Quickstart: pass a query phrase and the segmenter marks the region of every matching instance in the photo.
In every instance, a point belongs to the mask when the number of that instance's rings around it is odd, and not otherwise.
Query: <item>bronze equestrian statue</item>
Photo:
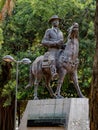
[[[47,47],[48,48],[48,52],[46,54],[45,52],[44,58],[44,62],[43,60],[42,67],[44,68],[50,66],[50,68],[52,79],[55,79],[58,75],[56,69],[56,62],[58,55],[57,57],[59,49],[61,49],[61,48],[64,43],[63,34],[58,27],[59,26],[59,22],[60,18],[56,15],[54,15],[54,17],[53,15],[49,21],[52,25],[52,28],[46,30],[44,37],[42,41],[42,45]]]
[[[46,86],[48,90],[50,93],[51,97],[58,98],[63,98],[60,94],[62,83],[63,85],[64,78],[67,73],[69,73],[77,91],[78,96],[82,98],[84,97],[79,87],[78,81],[77,70],[78,65],[79,61],[78,59],[79,45],[78,39],[79,27],[78,23],[74,23],[69,29],[68,39],[66,45],[66,46],[63,50],[61,49],[63,45],[63,37],[61,32],[59,33],[62,35],[56,38],[59,38],[60,39],[56,41],[55,37],[54,40],[53,38],[54,42],[52,41],[47,41],[54,35],[50,35],[51,34],[53,30],[51,29],[50,28],[48,34],[47,33],[48,30],[47,30],[43,39],[41,43],[48,47],[49,47],[49,51],[43,56],[38,56],[32,64],[30,70],[30,77],[29,84],[25,87],[27,88],[33,84],[34,86],[34,99],[38,99],[38,96],[37,91],[39,83],[43,77],[45,78]],[[55,75],[58,76],[58,82],[56,91],[55,94],[50,86],[50,82]],[[52,54],[54,50],[55,52],[56,53],[52,56],[55,56],[56,59],[54,63],[54,58],[52,63],[51,61],[51,52]],[[53,64],[53,69],[55,69],[55,71],[53,73],[51,67]],[[59,18],[55,17],[58,19],[54,19],[52,22],[56,20],[57,21],[59,21]],[[45,62],[45,58],[46,59],[46,65]],[[47,62],[48,62],[50,63],[47,64]],[[50,44],[52,45],[47,45]],[[49,34],[49,36],[47,35]],[[56,37],[56,35],[54,36]]]

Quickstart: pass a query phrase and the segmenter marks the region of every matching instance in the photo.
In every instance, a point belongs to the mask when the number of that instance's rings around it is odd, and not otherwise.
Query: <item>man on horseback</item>
[[[58,58],[57,53],[58,55],[59,49],[61,49],[64,42],[63,35],[63,34],[58,27],[59,25],[60,18],[56,15],[54,15],[50,18],[49,23],[53,24],[52,25],[52,28],[46,30],[44,37],[42,40],[42,45],[46,46],[48,48],[48,52],[46,52],[44,56],[44,60],[42,66],[44,68],[46,67],[46,63],[48,63],[51,73],[51,75],[53,79],[57,77],[56,65],[56,61]]]
[[[70,76],[74,84],[77,91],[78,96],[82,98],[84,97],[80,89],[78,81],[77,69],[78,67],[78,58],[79,46],[79,42],[78,37],[79,27],[78,23],[73,23],[69,30],[68,39],[65,48],[65,44],[63,44],[63,36],[62,32],[58,29],[59,21],[60,20],[56,14],[55,16],[51,16],[53,17],[48,21],[52,23],[52,28],[48,29],[46,32],[44,37],[42,41],[42,45],[46,46],[48,48],[48,52],[46,52],[44,56],[42,55],[36,58],[33,62],[30,68],[30,73],[29,84],[25,87],[27,88],[30,86],[34,85],[34,99],[38,99],[38,92],[37,94],[38,86],[42,78],[45,78],[45,85],[49,92],[51,96],[51,97],[58,98],[63,98],[60,93],[61,93],[61,89],[64,79],[65,75],[68,73]],[[58,76],[57,88],[55,92],[55,94],[51,87],[50,84],[51,79],[56,77]],[[63,45],[63,50],[61,54],[61,50]],[[49,62],[48,63],[48,64],[45,63]]]

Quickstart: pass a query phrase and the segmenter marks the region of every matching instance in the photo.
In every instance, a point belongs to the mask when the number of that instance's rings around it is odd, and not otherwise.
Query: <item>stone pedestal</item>
[[[89,109],[88,104],[88,99],[84,98],[66,98],[64,99],[55,99],[37,100],[32,100],[28,101],[28,103],[22,119],[21,122],[19,129],[20,130],[89,130],[89,122],[88,113]]]

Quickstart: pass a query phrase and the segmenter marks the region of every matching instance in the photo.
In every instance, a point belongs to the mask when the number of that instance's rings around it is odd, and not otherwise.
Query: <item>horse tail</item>
[[[34,76],[32,72],[32,65],[30,66],[29,77],[29,84],[24,88],[26,89],[30,87],[34,84]]]

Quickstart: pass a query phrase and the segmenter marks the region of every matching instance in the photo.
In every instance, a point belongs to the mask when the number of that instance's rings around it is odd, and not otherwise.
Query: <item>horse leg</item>
[[[77,93],[80,98],[84,98],[84,97],[81,91],[79,86],[78,81],[77,71],[75,71],[75,72],[71,74],[71,77],[74,83]]]
[[[37,100],[38,98],[38,93],[37,93],[39,82],[37,78],[35,78],[34,85],[34,100]]]
[[[61,89],[62,83],[63,85],[64,78],[67,73],[67,71],[63,69],[64,70],[60,71],[59,76],[59,78],[56,91],[55,93],[57,98],[62,98],[64,97],[60,95]]]
[[[47,88],[49,92],[51,97],[55,97],[55,95],[51,87],[50,88],[50,83],[51,77],[47,76],[45,77],[46,83],[46,88]]]
[[[29,84],[25,86],[25,89],[27,89],[33,85],[34,80],[34,76],[32,72],[32,65],[30,66],[29,79]]]

